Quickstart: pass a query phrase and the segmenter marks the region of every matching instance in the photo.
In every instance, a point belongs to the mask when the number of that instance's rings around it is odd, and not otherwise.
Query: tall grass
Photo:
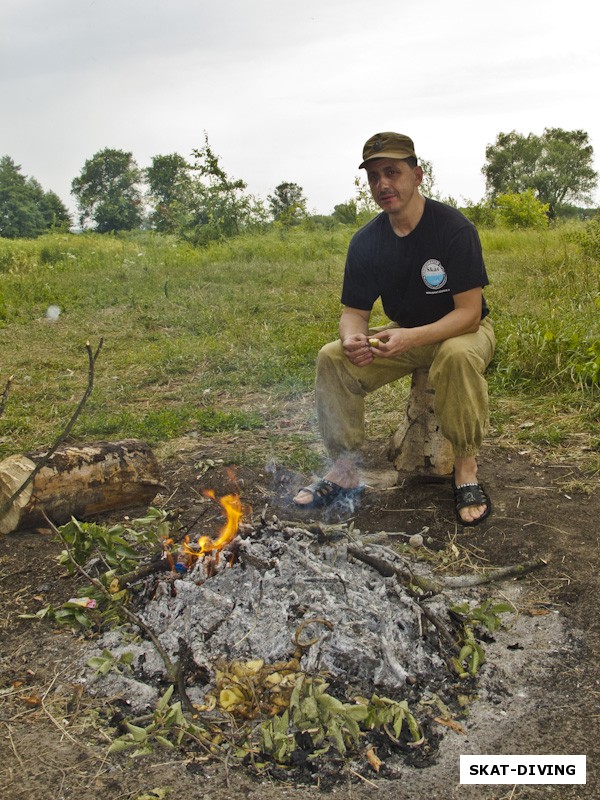
[[[484,231],[482,237],[492,283],[486,293],[493,310],[499,344],[492,375],[496,389],[568,390],[576,387],[584,393],[597,387],[600,376],[600,274],[597,260],[588,257],[575,245],[572,228],[561,227],[547,231]]]
[[[0,241],[0,392],[9,375],[15,376],[4,414],[0,419],[0,456],[48,444],[65,425],[87,382],[86,340],[95,345],[102,336],[105,344],[97,364],[94,393],[73,435],[80,438],[140,436],[155,444],[194,429],[207,437],[223,431],[264,428],[263,435],[283,442],[286,434],[275,430],[285,407],[311,395],[316,353],[321,345],[337,335],[340,290],[345,253],[352,230],[343,226],[325,231],[300,227],[240,237],[199,250],[159,235],[102,236],[93,234],[48,236],[30,241]],[[503,433],[535,412],[539,424],[529,437],[546,429],[548,442],[589,431],[597,420],[597,387],[600,357],[598,262],[582,252],[568,229],[538,232],[483,231],[482,237],[491,285],[486,291],[498,335],[498,352],[489,372],[495,428]],[[384,437],[397,422],[398,390],[394,387],[382,391],[371,405],[375,435]],[[284,449],[300,464],[303,437],[290,433]],[[61,309],[55,322],[46,317],[50,305]]]

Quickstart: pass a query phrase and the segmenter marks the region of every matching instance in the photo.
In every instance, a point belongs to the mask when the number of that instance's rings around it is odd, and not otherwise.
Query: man
[[[482,289],[488,284],[479,238],[473,224],[457,210],[422,196],[418,190],[423,178],[412,140],[401,133],[377,133],[365,143],[361,168],[366,170],[370,191],[383,212],[354,234],[348,251],[341,298],[343,307],[339,325],[340,339],[323,347],[317,359],[316,398],[320,431],[332,462],[324,478],[298,492],[293,502],[304,508],[325,507],[344,498],[358,497],[362,490],[359,477],[360,450],[364,440],[364,398],[368,393],[419,368],[428,366],[430,381],[435,390],[435,412],[443,434],[452,444],[455,457],[453,479],[456,515],[459,523],[469,526],[481,523],[491,512],[491,500],[477,480],[477,457],[488,423],[487,384],[483,374],[494,353],[495,339]],[[379,297],[391,324],[382,329],[369,329],[372,306]]]

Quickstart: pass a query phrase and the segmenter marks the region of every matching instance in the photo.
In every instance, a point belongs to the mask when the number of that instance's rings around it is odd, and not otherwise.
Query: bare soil
[[[597,607],[600,565],[599,531],[600,501],[598,494],[574,491],[579,476],[576,464],[544,463],[543,454],[522,453],[490,443],[480,455],[480,476],[493,497],[494,513],[481,527],[456,527],[449,482],[405,481],[400,487],[370,488],[352,520],[361,532],[423,532],[428,548],[448,554],[448,568],[460,572],[484,566],[503,566],[543,557],[548,566],[512,585],[498,587],[494,597],[517,596],[521,614],[510,630],[498,638],[481,673],[480,698],[460,721],[465,733],[445,729],[437,758],[423,768],[404,766],[401,781],[384,779],[374,773],[367,781],[348,769],[334,788],[255,778],[239,764],[195,761],[176,751],[163,751],[136,761],[105,755],[110,742],[106,716],[113,700],[88,697],[80,682],[82,660],[89,644],[84,637],[18,616],[71,598],[77,578],[64,578],[54,558],[61,548],[47,532],[18,532],[0,538],[0,796],[4,800],[156,798],[161,796],[224,800],[240,797],[311,800],[328,792],[350,798],[477,798],[481,800],[526,800],[600,797],[600,638]],[[234,488],[225,464],[251,442],[225,436],[219,442],[188,439],[162,463],[166,491],[155,502],[175,511],[182,525],[193,531],[210,522],[200,490],[211,487],[220,495]],[[517,754],[586,754],[587,786],[466,786],[458,784],[460,753]],[[303,523],[319,517],[315,512],[300,512],[290,504],[290,497],[307,479],[281,468],[236,469],[235,482],[244,502],[254,509]],[[379,446],[373,445],[366,464],[371,477],[390,469]]]

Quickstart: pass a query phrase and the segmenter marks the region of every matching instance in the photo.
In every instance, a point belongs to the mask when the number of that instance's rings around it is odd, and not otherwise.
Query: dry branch
[[[13,376],[10,376],[7,381],[5,388],[0,399],[0,417],[4,412],[8,396],[13,379]]]
[[[136,569],[117,577],[119,589],[128,588],[143,579],[157,573],[168,571],[172,567],[167,559],[161,557]]]
[[[86,389],[79,403],[67,425],[54,443],[35,466],[21,485],[0,505],[0,521],[7,512],[12,508],[13,504],[26,488],[33,483],[36,476],[60,445],[66,440],[93,390],[94,380],[94,366],[104,342],[102,337],[95,352],[92,351],[90,343],[86,341],[86,350],[88,354],[88,381]],[[12,377],[5,388],[2,400],[2,411],[10,384]]]
[[[535,560],[495,569],[487,573],[477,574],[469,574],[457,576],[448,576],[443,579],[443,586],[446,588],[465,588],[478,586],[510,578],[519,578],[526,574],[548,565],[544,559],[539,558]]]
[[[447,576],[437,580],[432,580],[415,575],[407,568],[390,562],[365,551],[354,545],[348,547],[348,553],[377,570],[384,577],[396,576],[406,587],[416,586],[426,592],[441,593],[446,589],[468,588],[487,584],[509,578],[518,578],[535,570],[546,566],[547,562],[541,558],[523,563],[495,569],[487,573],[477,574],[467,574],[456,576]]]
[[[412,587],[417,587],[425,592],[436,594],[442,592],[444,587],[442,583],[419,576],[415,575],[407,568],[378,557],[370,553],[355,545],[350,545],[348,548],[348,554],[370,566],[380,573],[384,577],[397,577],[404,586],[412,592]]]

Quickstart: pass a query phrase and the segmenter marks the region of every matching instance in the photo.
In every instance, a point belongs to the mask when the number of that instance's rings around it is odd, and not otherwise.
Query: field
[[[79,440],[136,436],[156,445],[193,430],[206,437],[229,430],[262,430],[262,450],[243,457],[265,461],[271,459],[306,471],[317,466],[318,446],[310,437],[271,432],[282,408],[311,393],[315,355],[320,346],[336,336],[340,285],[346,247],[352,231],[342,225],[333,230],[292,228],[236,239],[200,250],[151,234],[123,238],[97,235],[45,237],[34,241],[0,241],[0,313],[1,383],[14,376],[0,428],[0,456],[49,445],[64,427],[87,383],[86,342],[104,344],[96,366],[94,392],[72,435]],[[575,451],[590,476],[598,469],[598,379],[600,372],[598,263],[579,250],[571,227],[545,231],[484,231],[482,237],[491,285],[486,292],[500,345],[489,371],[493,436],[543,450],[557,458]],[[398,387],[391,387],[374,398],[369,419],[375,438],[385,438],[394,427]]]
[[[87,235],[46,237],[34,241],[0,242],[0,399],[6,385],[0,422],[0,457],[50,446],[69,422],[89,382],[86,341],[94,350],[103,342],[95,364],[93,391],[69,437],[76,442],[137,437],[151,443],[163,468],[165,489],[156,499],[186,531],[219,521],[202,496],[202,489],[230,490],[233,481],[254,512],[296,519],[288,498],[324,461],[314,426],[312,392],[316,351],[336,334],[344,256],[351,229],[298,227],[244,237],[199,250],[151,233],[124,237]],[[498,599],[512,598],[516,612],[491,648],[479,685],[469,689],[480,697],[460,719],[467,735],[447,730],[439,756],[427,769],[405,768],[400,782],[369,773],[366,780],[345,766],[335,794],[355,800],[395,800],[426,795],[434,800],[577,800],[600,793],[600,745],[597,704],[600,677],[596,598],[600,585],[599,517],[599,263],[578,242],[579,227],[560,227],[540,232],[483,230],[482,238],[491,285],[486,291],[500,345],[489,371],[492,426],[481,454],[480,473],[493,498],[494,514],[482,527],[459,531],[454,521],[449,483],[407,483],[371,490],[347,526],[357,535],[391,531],[424,532],[429,552],[443,573],[478,571],[543,557],[548,567],[522,581],[496,587]],[[178,796],[231,800],[236,797],[313,800],[326,794],[323,786],[254,777],[229,755],[211,761],[170,749],[133,761],[105,754],[119,724],[116,697],[101,701],[81,689],[81,664],[92,637],[21,617],[74,596],[79,582],[55,564],[61,545],[47,532],[15,532],[0,539],[0,792],[5,800],[41,800],[51,794],[59,800],[166,800]],[[458,786],[458,752],[588,754],[588,786]],[[389,467],[384,453],[407,385],[383,388],[369,403],[367,466],[381,476]]]

